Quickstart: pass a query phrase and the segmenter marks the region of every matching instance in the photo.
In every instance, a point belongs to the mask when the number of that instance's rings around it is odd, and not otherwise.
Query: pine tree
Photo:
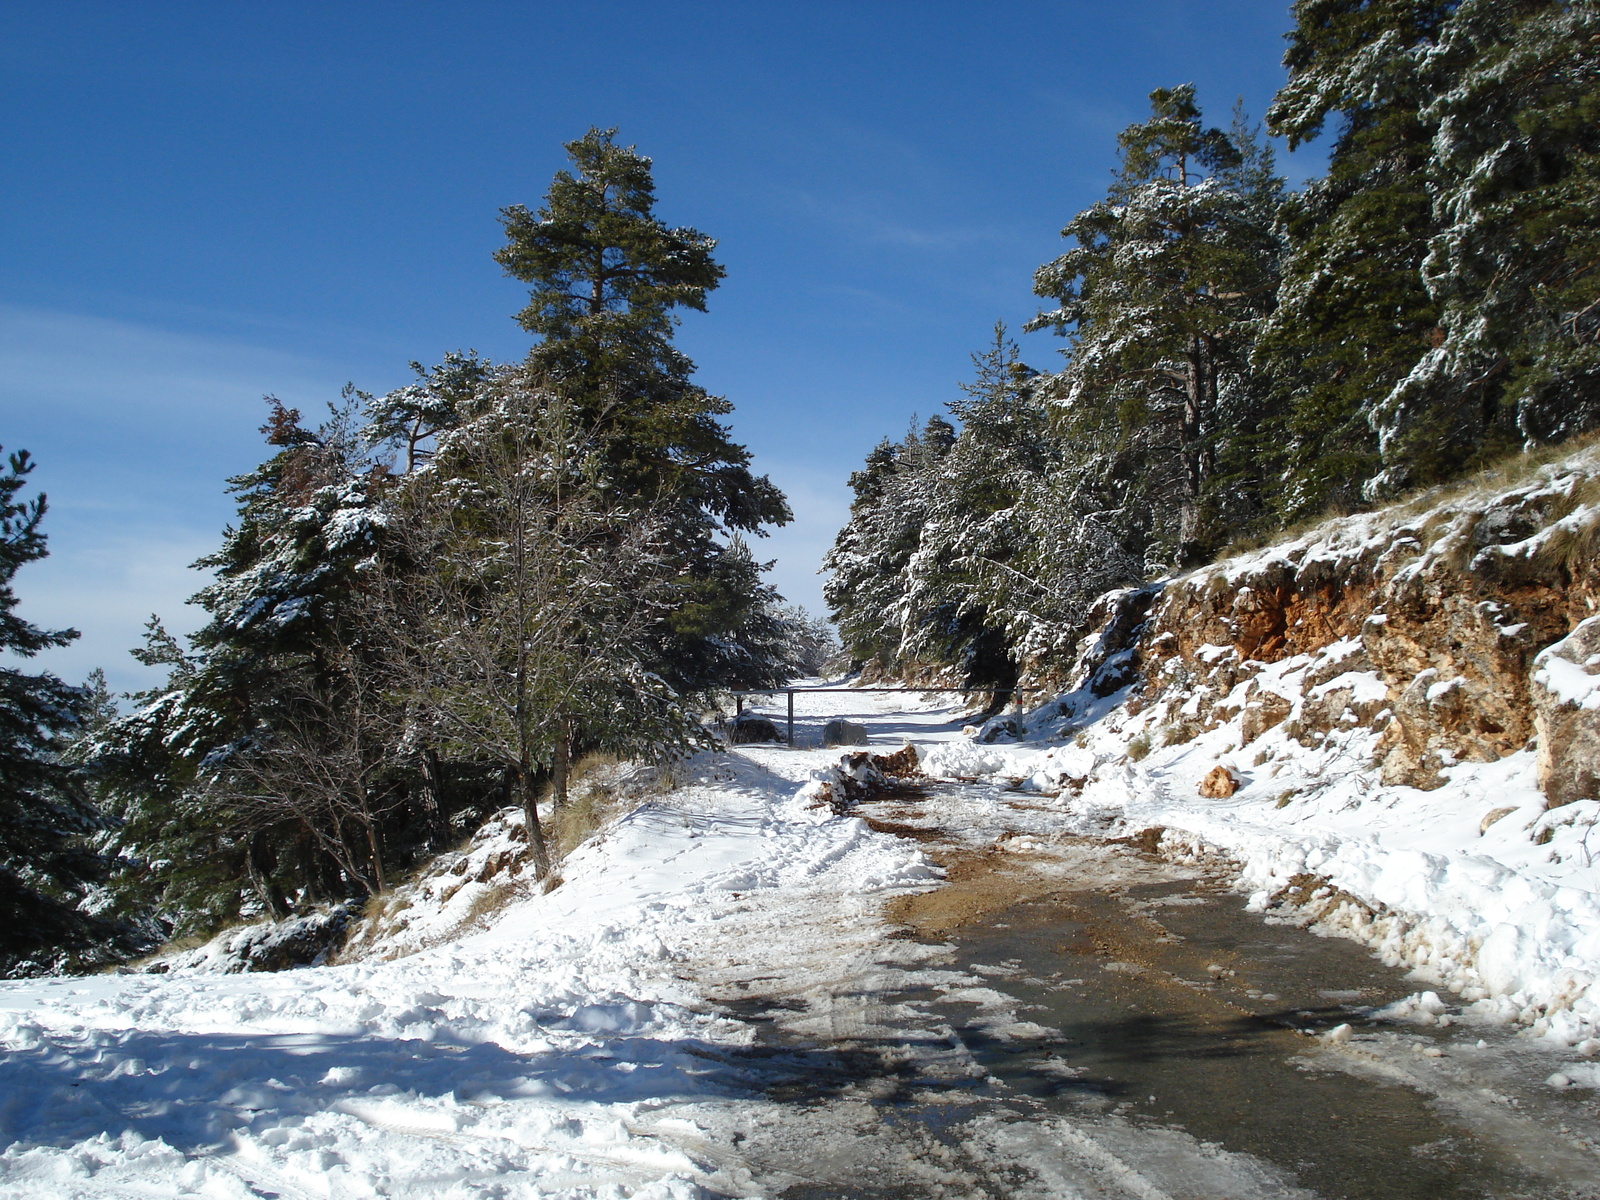
[[[847,481],[854,494],[850,517],[823,559],[822,570],[828,575],[823,595],[840,633],[842,645],[856,667],[871,663],[886,667],[894,661],[899,646],[898,623],[893,617],[904,591],[903,568],[910,555],[903,545],[914,530],[915,516],[901,516],[890,509],[890,487],[899,470],[900,446],[886,437],[868,454],[863,469],[853,472]]]
[[[361,435],[369,445],[391,445],[404,451],[404,472],[409,474],[431,455],[430,445],[440,434],[458,427],[463,414],[495,368],[471,350],[446,354],[445,361],[427,369],[414,360],[410,365],[418,381],[377,397],[364,397],[366,422]]]
[[[112,872],[108,884],[114,912],[158,942],[169,936],[209,932],[239,913],[244,869],[234,851],[234,839],[218,826],[210,809],[198,800],[197,776],[201,759],[211,742],[194,736],[190,718],[203,716],[188,705],[198,662],[153,615],[146,627],[145,645],[130,652],[144,666],[166,668],[163,682],[129,697],[129,709],[86,731],[72,755],[83,768],[97,802],[114,824],[104,841]]]
[[[63,751],[89,713],[90,693],[46,672],[28,674],[13,667],[0,667],[0,910],[8,916],[0,933],[0,974],[30,973],[56,966],[89,949],[108,934],[108,928],[85,913],[81,907],[90,887],[103,877],[102,863],[86,839],[105,824],[89,800],[78,772],[62,760]],[[0,649],[26,657],[69,643],[79,635],[75,630],[44,631],[17,615],[13,580],[20,567],[47,556],[46,537],[39,528],[46,511],[46,497],[18,498],[34,465],[26,451],[11,453],[0,481]]]
[[[1437,225],[1428,191],[1432,130],[1421,114],[1431,95],[1420,66],[1456,0],[1298,0],[1286,61],[1290,76],[1267,113],[1268,128],[1295,148],[1320,136],[1331,117],[1338,122],[1328,173],[1288,200],[1281,219],[1289,244],[1278,302],[1258,349],[1258,363],[1285,400],[1275,431],[1283,433],[1282,486],[1273,505],[1281,520],[1319,515],[1326,507],[1355,508],[1387,462],[1425,479],[1449,472],[1449,436],[1438,429],[1396,442],[1384,457],[1379,448],[1382,403],[1438,338],[1439,307],[1423,283],[1420,267]]]
[[[544,879],[553,865],[537,809],[539,786],[548,771],[557,807],[563,802],[573,746],[659,755],[696,746],[698,728],[670,688],[644,664],[647,642],[679,598],[658,522],[633,507],[621,507],[601,448],[565,401],[529,388],[514,373],[502,373],[440,445],[428,468],[409,478],[399,493],[395,520],[399,557],[388,585],[384,635],[394,648],[394,685],[409,709],[438,732],[447,750],[497,766],[523,808],[535,875]]]
[[[789,519],[781,494],[765,479],[748,472],[749,452],[732,442],[716,418],[732,411],[727,401],[710,395],[691,381],[694,365],[672,342],[679,307],[704,312],[707,294],[725,275],[711,255],[716,241],[689,227],[668,227],[655,216],[651,160],[614,142],[615,130],[593,130],[565,146],[575,170],[558,172],[538,213],[513,205],[501,214],[509,243],[495,255],[509,275],[534,285],[518,323],[540,339],[528,358],[534,376],[578,405],[580,415],[607,435],[622,485],[638,496],[682,496],[731,528],[750,530]]]
[[[707,294],[724,276],[711,254],[715,242],[692,228],[670,228],[657,218],[650,159],[615,143],[615,130],[593,130],[566,146],[574,170],[558,172],[539,211],[513,205],[501,214],[509,242],[496,256],[509,275],[534,286],[518,322],[540,339],[527,358],[531,385],[561,396],[601,442],[618,495],[666,521],[687,590],[698,599],[684,611],[653,665],[681,690],[698,691],[726,685],[719,645],[759,603],[719,534],[754,533],[791,519],[784,497],[768,479],[751,474],[748,455],[719,420],[732,406],[692,382],[693,363],[671,342],[680,309],[704,310]]]
[[[1077,216],[1062,232],[1079,244],[1035,273],[1035,293],[1057,300],[1058,308],[1037,315],[1025,328],[1050,329],[1071,339],[1067,367],[1056,379],[1057,401],[1069,422],[1083,408],[1114,409],[1124,429],[1153,424],[1165,427],[1175,461],[1169,503],[1177,517],[1171,553],[1177,561],[1193,561],[1215,546],[1233,516],[1206,507],[1224,433],[1253,423],[1248,359],[1261,319],[1270,311],[1276,286],[1279,245],[1269,219],[1281,186],[1255,147],[1241,146],[1223,130],[1205,127],[1190,84],[1151,93],[1151,118],[1119,134],[1123,163],[1107,198]],[[1163,483],[1159,463],[1150,480]]]
[[[128,826],[115,844],[127,867],[120,890],[133,908],[141,901],[183,930],[205,930],[254,910],[283,916],[292,892],[312,901],[339,900],[372,889],[374,873],[352,874],[325,847],[354,835],[354,829],[318,825],[332,810],[302,804],[278,782],[269,784],[253,763],[284,753],[285,741],[310,728],[317,712],[352,715],[363,710],[344,701],[349,653],[364,646],[358,601],[368,566],[381,547],[386,517],[379,503],[388,476],[371,466],[354,421],[358,396],[348,388],[344,403],[317,429],[303,426],[299,413],[269,397],[269,419],[262,431],[276,452],[257,469],[230,481],[240,513],[219,550],[197,564],[215,570],[215,579],[194,597],[210,616],[186,653],[155,621],[141,660],[170,668],[170,678],[96,738],[87,765],[111,795]]]
[[[1422,116],[1434,133],[1430,173],[1437,229],[1421,272],[1441,310],[1439,342],[1390,397],[1381,416],[1393,441],[1414,422],[1429,430],[1433,412],[1450,412],[1453,425],[1466,424],[1464,455],[1558,439],[1600,424],[1600,6],[1540,0],[1461,0],[1423,65],[1434,95]]]
[[[923,633],[923,614],[910,608],[911,564],[919,551],[923,530],[933,509],[939,485],[938,465],[956,441],[954,427],[936,415],[919,430],[915,423],[900,443],[884,442],[869,455],[865,471],[853,473],[849,481],[856,494],[849,521],[824,559],[823,568],[830,576],[823,590],[847,651],[858,664],[872,663],[881,669],[905,669],[919,665],[914,661]],[[937,654],[925,654],[922,664],[943,665]]]
[[[956,667],[968,685],[1007,687],[1017,682],[1012,647],[1021,604],[1017,559],[1027,553],[1026,536],[1019,527],[1019,500],[1055,456],[1046,413],[1032,386],[1038,374],[1022,363],[1003,326],[997,323],[989,349],[972,356],[977,378],[960,386],[967,395],[948,404],[962,428],[933,463],[917,551],[907,565],[902,655]]]

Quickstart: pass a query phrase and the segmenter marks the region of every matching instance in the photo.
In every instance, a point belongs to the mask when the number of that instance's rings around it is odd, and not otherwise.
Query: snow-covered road
[[[1259,1197],[1299,1195],[1281,1168],[1109,1110],[1078,1116],[1024,1111],[983,1090],[987,1068],[919,994],[976,1004],[991,1036],[1026,1040],[1039,1028],[991,976],[951,959],[945,947],[896,935],[885,904],[935,887],[943,875],[917,844],[808,804],[796,793],[838,752],[757,746],[701,758],[564,864],[562,886],[505,907],[487,928],[402,957],[271,974],[221,975],[199,971],[0,983],[0,1195],[22,1197],[641,1197],[804,1196]],[[958,844],[1030,858],[1033,871],[1061,879],[1079,862],[1059,839],[1067,801],[1007,799],[998,788],[966,788],[930,797],[924,809]],[[962,715],[939,699],[824,694],[797,698],[802,731],[842,714],[867,724],[877,750],[960,743]],[[945,1105],[943,1122],[894,1118],[882,1090],[911,1080],[921,1107]],[[851,1066],[870,1050],[871,1069]]]

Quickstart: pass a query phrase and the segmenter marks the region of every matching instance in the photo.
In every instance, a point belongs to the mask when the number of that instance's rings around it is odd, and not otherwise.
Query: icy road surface
[[[1072,1039],[1039,1021],[1063,990],[1025,966],[1026,956],[1060,951],[981,942],[993,929],[941,915],[918,896],[958,896],[960,883],[932,892],[963,853],[1014,860],[1017,901],[1113,882],[1124,896],[1152,870],[1185,895],[1206,872],[1170,867],[1117,847],[1131,875],[1060,834],[1065,806],[988,787],[941,786],[877,819],[906,837],[806,806],[796,791],[837,752],[752,747],[690,764],[682,786],[645,804],[566,862],[562,887],[507,908],[490,930],[396,960],[257,975],[120,975],[0,984],[0,1195],[11,1197],[793,1197],[1280,1197],[1305,1195],[1290,1164],[1193,1134],[1179,1118],[1093,1093],[1058,1104],[1016,1087],[1018,1052],[1071,1080],[1115,1065],[1073,1062]],[[1353,1030],[1273,1034],[1301,1041],[1318,1068],[1426,1099],[1460,1138],[1531,1166],[1528,1195],[1579,1195],[1592,1166],[1590,1090],[1530,1090],[1527,1079],[1553,1067],[1502,1030],[1487,1030],[1481,1066],[1450,1043],[1431,1058],[1410,1025],[1370,1026],[1352,1003]],[[798,703],[803,735],[841,711],[866,722],[878,747],[960,741],[960,717],[930,701],[920,712],[895,712],[908,698],[815,695]],[[1432,1019],[1449,1006],[1424,996],[1394,1010]],[[1076,919],[1117,921],[1075,910],[1048,914],[1051,929]],[[1013,959],[991,964],[962,951],[980,944]],[[998,911],[993,887],[977,909]]]

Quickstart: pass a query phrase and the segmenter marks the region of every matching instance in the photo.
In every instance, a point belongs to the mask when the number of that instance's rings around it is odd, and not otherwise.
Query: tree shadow
[[[662,1102],[755,1096],[776,1080],[810,1074],[815,1059],[824,1079],[832,1077],[832,1061],[826,1052],[731,1048],[693,1039],[620,1037],[522,1054],[490,1042],[458,1044],[347,1033],[275,1035],[92,1031],[68,1036],[53,1035],[31,1048],[12,1050],[0,1062],[0,1143],[65,1147],[102,1135],[138,1134],[186,1153],[221,1150],[235,1132],[268,1128],[299,1117],[340,1110],[360,1116],[364,1106],[391,1105],[422,1111],[547,1098],[556,1104]]]

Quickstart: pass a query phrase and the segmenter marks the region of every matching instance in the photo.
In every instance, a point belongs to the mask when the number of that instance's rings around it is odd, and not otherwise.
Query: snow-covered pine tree
[[[914,423],[901,443],[883,442],[868,455],[864,470],[853,473],[849,482],[856,495],[850,518],[825,557],[822,569],[830,575],[823,592],[840,633],[844,648],[854,662],[887,670],[913,665],[913,647],[920,633],[916,616],[909,607],[909,566],[919,547],[922,530],[934,505],[939,485],[936,467],[955,441],[955,427],[936,415],[920,431]]]
[[[365,423],[361,436],[371,445],[388,445],[404,454],[404,472],[409,474],[431,455],[431,444],[443,432],[456,428],[478,389],[482,387],[495,367],[472,351],[448,353],[443,362],[427,369],[414,360],[410,365],[418,380],[379,397],[365,397]]]
[[[258,468],[231,481],[240,514],[216,553],[200,560],[216,577],[194,597],[210,618],[192,638],[193,654],[184,652],[155,623],[145,660],[169,666],[170,680],[100,734],[88,758],[89,769],[117,790],[130,825],[117,845],[125,863],[141,868],[124,886],[180,928],[204,931],[250,910],[281,914],[293,893],[310,900],[340,900],[372,889],[374,876],[355,877],[320,847],[356,836],[337,814],[308,804],[296,810],[291,797],[254,795],[248,783],[252,755],[280,753],[281,739],[304,727],[310,697],[326,712],[357,714],[338,694],[349,678],[335,665],[353,649],[367,646],[355,617],[363,576],[379,548],[386,519],[379,502],[388,475],[369,460],[355,423],[357,396],[349,389],[344,402],[315,430],[302,425],[299,413],[269,397],[269,419],[262,431],[276,453]]]
[[[1434,134],[1430,175],[1437,226],[1421,273],[1441,309],[1439,341],[1388,398],[1377,419],[1386,445],[1410,445],[1412,427],[1432,432],[1442,412],[1465,454],[1558,440],[1600,424],[1600,5],[1549,0],[1461,0],[1421,64],[1434,96],[1421,115]]]
[[[1293,243],[1277,318],[1263,343],[1262,359],[1292,396],[1286,515],[1306,515],[1328,501],[1350,505],[1356,483],[1368,499],[1444,478],[1516,445],[1558,439],[1600,421],[1600,361],[1595,341],[1597,86],[1600,76],[1596,7],[1553,0],[1300,0],[1287,61],[1292,74],[1268,113],[1270,126],[1294,144],[1316,136],[1330,116],[1341,119],[1328,176],[1290,201],[1285,222]]]
[[[1250,378],[1249,355],[1261,322],[1272,306],[1281,246],[1270,219],[1281,185],[1254,147],[1235,144],[1239,134],[1205,127],[1190,84],[1151,93],[1151,118],[1120,133],[1122,166],[1106,199],[1080,213],[1061,233],[1079,244],[1036,272],[1035,292],[1059,305],[1034,317],[1026,329],[1050,329],[1071,339],[1066,368],[1053,379],[1054,398],[1064,423],[1103,435],[1111,430],[1102,414],[1115,412],[1117,429],[1144,442],[1144,473],[1157,517],[1157,557],[1193,562],[1254,516],[1207,505],[1224,443],[1237,433],[1254,434],[1260,388]],[[1120,437],[1095,449],[1103,456]]]
[[[1282,521],[1318,515],[1329,506],[1350,509],[1362,505],[1364,490],[1385,467],[1407,461],[1419,480],[1449,472],[1449,435],[1438,430],[1394,443],[1386,460],[1379,456],[1378,408],[1438,337],[1439,306],[1425,287],[1419,269],[1437,225],[1428,191],[1432,130],[1421,114],[1432,95],[1420,66],[1457,0],[1297,0],[1286,63],[1290,76],[1266,114],[1269,129],[1295,147],[1319,137],[1330,120],[1336,122],[1328,172],[1288,199],[1281,216],[1288,244],[1277,308],[1265,328],[1256,357],[1281,397],[1282,481],[1273,506]]]
[[[186,729],[187,703],[197,663],[154,615],[146,626],[145,645],[131,652],[143,665],[166,668],[167,676],[159,685],[130,696],[127,710],[87,730],[73,750],[99,806],[115,822],[104,846],[112,868],[108,885],[113,911],[158,942],[168,937],[208,932],[239,913],[241,879],[231,837],[213,822],[206,806],[195,802],[199,759],[185,750],[204,741]],[[171,737],[180,730],[191,736]]]
[[[961,429],[931,467],[917,549],[907,564],[902,658],[956,667],[964,682],[976,686],[1007,687],[1017,682],[1011,646],[1018,616],[1028,609],[1016,560],[1027,552],[1027,536],[1019,526],[1019,500],[1055,457],[1046,414],[1031,387],[1037,373],[1022,363],[1002,324],[996,325],[991,346],[972,357],[976,379],[960,386],[967,395],[948,404]]]
[[[783,630],[785,655],[794,665],[794,675],[812,677],[822,675],[838,657],[841,647],[838,637],[830,623],[826,619],[812,614],[802,605],[779,605],[775,614]]]
[[[888,614],[896,609],[905,584],[901,576],[906,556],[899,553],[899,545],[909,531],[905,522],[893,522],[886,508],[888,482],[897,471],[900,446],[886,437],[867,455],[863,468],[852,473],[848,482],[854,494],[850,516],[823,559],[822,570],[829,576],[824,585],[824,599],[840,633],[843,649],[857,668],[871,662],[883,667],[891,662],[899,641]]]
[[[729,556],[726,537],[733,532],[754,533],[791,519],[784,497],[768,479],[750,472],[748,450],[732,441],[720,419],[732,406],[692,382],[694,365],[672,342],[681,307],[700,311],[724,272],[712,257],[714,240],[689,227],[670,228],[657,218],[650,159],[615,143],[615,130],[593,130],[566,146],[574,170],[558,172],[539,211],[513,205],[502,212],[508,243],[495,255],[508,274],[532,285],[529,304],[516,319],[540,339],[527,358],[530,384],[561,395],[602,444],[619,498],[653,511],[667,526],[687,587],[699,600],[680,611],[656,657],[655,668],[682,690],[708,690],[726,686],[724,644],[761,603],[748,588],[752,576]]]
[[[103,862],[87,838],[106,825],[89,799],[79,773],[62,760],[68,739],[78,731],[88,712],[90,694],[47,672],[29,673],[6,665],[0,668],[0,908],[7,916],[0,934],[0,975],[27,974],[58,967],[103,941],[111,930],[81,907],[91,887],[104,877]],[[20,498],[34,465],[26,451],[9,454],[0,478],[0,649],[28,658],[50,647],[64,646],[79,636],[75,630],[43,630],[17,615],[13,580],[20,567],[47,556],[46,536],[39,527],[46,512],[46,497]]]
[[[1042,386],[1051,382],[1020,362],[1015,347],[997,325],[994,344],[975,358],[976,379],[962,388],[968,395],[950,406],[962,424],[961,434],[944,465],[947,490],[960,498],[950,509],[971,514],[965,524],[951,519],[949,526],[960,531],[955,555],[967,568],[965,604],[984,614],[985,625],[1000,633],[1008,668],[1035,667],[1072,645],[1092,600],[1106,590],[1143,578],[1143,538],[1148,524],[1130,518],[1125,502],[1109,501],[1097,485],[1107,482],[1106,458],[1065,440]],[[1092,447],[1108,444],[1091,438]]]
[[[397,491],[393,534],[397,553],[388,582],[384,637],[394,645],[393,690],[408,712],[437,732],[449,753],[495,765],[523,808],[536,875],[544,879],[552,865],[537,808],[540,785],[549,777],[558,806],[564,800],[570,754],[575,746],[657,755],[697,746],[699,727],[669,685],[648,667],[647,657],[667,616],[683,600],[663,523],[620,497],[602,441],[563,397],[528,386],[520,371],[493,375],[457,428],[442,436],[428,467],[406,478]]]

